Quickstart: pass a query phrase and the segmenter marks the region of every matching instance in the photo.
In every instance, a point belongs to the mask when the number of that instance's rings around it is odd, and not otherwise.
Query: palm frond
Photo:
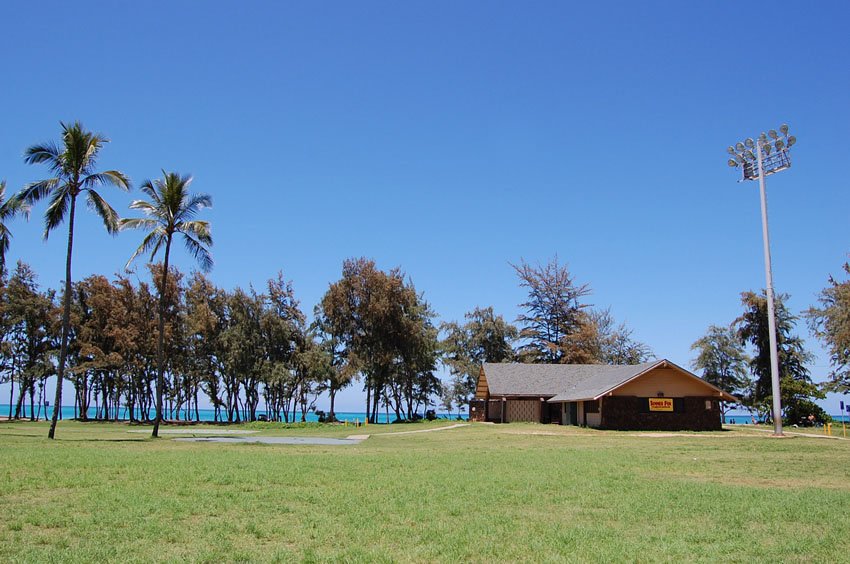
[[[29,217],[30,207],[26,201],[14,195],[10,199],[5,199],[6,193],[6,181],[0,181],[0,210],[0,223],[17,215],[23,215],[27,220]]]
[[[125,270],[129,271],[129,268],[132,262],[139,256],[150,252],[151,261],[163,243],[163,233],[157,229],[147,234],[140,245],[129,259],[125,266]]]
[[[51,166],[60,162],[61,158],[61,152],[58,146],[52,142],[34,145],[26,149],[24,155],[24,159],[27,164],[38,164],[46,162],[50,162]]]
[[[61,181],[59,177],[55,177],[28,184],[14,197],[28,204],[35,203],[46,197],[59,186]]]
[[[140,210],[147,215],[155,217],[159,217],[159,208],[155,205],[148,202],[144,200],[134,200],[129,206],[130,209]]]
[[[11,238],[11,234],[7,227],[4,225],[0,227],[0,262],[5,262],[5,255],[9,248]],[[2,274],[2,268],[0,268],[0,274]]]
[[[109,140],[100,134],[87,132],[85,151],[85,162],[91,166],[94,166],[98,153],[105,143],[109,142]]]
[[[8,230],[4,225],[1,231],[0,229],[0,277],[2,277],[6,271],[5,264],[5,256],[9,248],[11,235]]]
[[[84,178],[80,184],[85,188],[92,188],[96,186],[110,184],[126,191],[130,190],[130,181],[124,174],[119,171],[110,170],[104,172],[91,174]]]
[[[156,187],[151,180],[146,180],[140,185],[139,189],[153,200],[158,206],[161,202],[160,195]]]
[[[185,246],[187,250],[199,264],[203,272],[209,272],[212,268],[214,263],[211,255],[208,249],[204,247],[201,243],[190,235],[184,232],[183,235]]]
[[[201,210],[212,207],[212,200],[210,196],[206,194],[200,194],[194,195],[184,194],[183,200],[180,205],[179,219],[182,221],[188,221],[195,217]]]
[[[195,238],[206,246],[212,246],[213,242],[211,236],[211,230],[209,222],[197,220],[194,221],[182,222],[179,227],[179,231]]]
[[[68,191],[62,190],[60,191],[55,191],[47,208],[44,215],[45,221],[45,229],[43,235],[44,239],[47,240],[51,231],[58,227],[64,221],[70,201],[72,197]]]
[[[133,258],[148,248],[153,248],[152,257],[166,240],[170,245],[171,236],[178,231],[183,234],[186,248],[197,261],[203,271],[209,271],[213,265],[213,260],[207,247],[212,245],[212,240],[209,223],[190,219],[200,210],[211,205],[211,197],[205,194],[191,195],[187,190],[192,181],[191,175],[181,175],[176,172],[163,172],[162,178],[144,181],[139,189],[149,197],[150,201],[136,200],[130,205],[131,209],[142,211],[148,218],[122,220],[121,229],[140,228],[151,230],[136,253]]]
[[[119,218],[118,214],[97,192],[92,189],[87,189],[87,203],[89,208],[96,212],[99,217],[103,220],[107,232],[114,235],[118,230],[118,226]]]
[[[152,230],[156,228],[159,224],[158,220],[147,218],[122,218],[119,223],[119,230],[124,231],[130,229],[141,229]]]
[[[192,196],[189,200],[185,206],[198,209],[211,208],[212,206],[212,197],[208,194],[204,193],[200,193]]]

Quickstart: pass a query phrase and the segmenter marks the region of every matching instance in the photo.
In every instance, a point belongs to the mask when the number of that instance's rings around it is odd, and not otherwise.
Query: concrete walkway
[[[217,435],[244,433],[252,433],[256,431],[225,430],[208,432],[204,431],[174,430],[170,434],[194,434],[199,436],[174,438],[175,441],[188,442],[211,442],[215,443],[248,444],[255,443],[272,444],[307,445],[353,445],[358,444],[372,436],[392,436],[441,431],[468,426],[467,422],[443,427],[411,431],[380,433],[373,435],[366,434],[350,435],[343,439],[319,437],[269,437],[265,436],[253,437],[238,437],[216,436]]]
[[[450,426],[435,428],[410,431],[396,432],[378,433],[373,436],[393,436],[413,434],[431,432],[442,431],[462,427],[468,426],[470,423],[463,423],[459,424],[455,424]]]

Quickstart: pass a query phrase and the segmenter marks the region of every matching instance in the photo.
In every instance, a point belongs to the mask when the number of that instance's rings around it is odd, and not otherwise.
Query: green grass
[[[334,437],[370,433],[374,436],[356,446],[311,446],[186,443],[131,433],[129,425],[61,422],[55,443],[45,439],[45,424],[0,423],[0,561],[395,561],[790,561],[846,561],[850,552],[845,515],[850,505],[850,441],[801,438],[776,439],[749,431],[677,435],[605,432],[544,425],[475,425],[446,431],[400,435],[394,433],[449,425],[445,422],[365,427],[319,426],[291,429],[255,424],[261,435],[312,435]]]

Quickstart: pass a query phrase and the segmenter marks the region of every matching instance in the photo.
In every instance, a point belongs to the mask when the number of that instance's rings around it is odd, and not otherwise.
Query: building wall
[[[527,400],[509,399],[507,402],[506,422],[516,422],[520,421],[537,422],[541,422],[541,402],[538,400]]]
[[[472,421],[481,422],[486,421],[486,407],[487,401],[485,400],[474,399],[469,402],[469,420]]]
[[[653,430],[676,431],[682,430],[701,431],[722,430],[721,414],[717,398],[708,396],[676,398],[679,408],[673,412],[648,412],[648,397],[626,396],[611,396],[603,398],[601,406],[601,428],[620,430]]]
[[[711,396],[713,391],[706,385],[674,369],[666,368],[657,368],[613,391],[613,396],[657,397],[661,391],[665,397]]]

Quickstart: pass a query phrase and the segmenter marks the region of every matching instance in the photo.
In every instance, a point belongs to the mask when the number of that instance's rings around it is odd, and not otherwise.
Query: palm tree
[[[29,164],[46,163],[54,176],[28,185],[15,197],[29,205],[49,197],[50,201],[45,214],[44,239],[68,217],[68,233],[61,341],[54,406],[48,438],[53,439],[61,405],[62,387],[68,344],[72,293],[71,272],[74,228],[77,196],[85,192],[88,206],[102,219],[109,234],[116,234],[118,226],[118,214],[94,189],[100,186],[110,184],[126,191],[130,189],[129,179],[120,171],[112,170],[101,172],[95,171],[98,152],[108,140],[100,134],[86,131],[79,121],[69,125],[60,122],[63,130],[61,146],[51,142],[29,147],[25,153],[25,162]]]
[[[21,214],[28,217],[29,213],[29,207],[26,202],[14,197],[5,199],[6,181],[0,181],[0,278],[1,280],[5,272],[5,255],[9,248],[12,235],[5,222],[17,215]]]
[[[189,175],[183,176],[175,172],[166,173],[163,169],[163,177],[152,182],[148,180],[141,185],[140,190],[150,197],[152,201],[134,200],[129,207],[141,211],[148,217],[121,219],[120,229],[144,229],[148,231],[141,244],[128,261],[127,269],[137,256],[150,252],[151,261],[159,250],[164,247],[164,260],[161,278],[158,285],[159,305],[158,343],[157,347],[158,367],[156,390],[156,413],[152,437],[157,437],[162,417],[163,382],[165,361],[164,340],[165,297],[171,245],[174,235],[178,233],[182,234],[186,249],[199,263],[202,270],[208,272],[212,267],[213,262],[208,249],[213,243],[208,222],[193,219],[199,211],[212,205],[211,197],[206,194],[189,195],[188,190],[193,178]]]

